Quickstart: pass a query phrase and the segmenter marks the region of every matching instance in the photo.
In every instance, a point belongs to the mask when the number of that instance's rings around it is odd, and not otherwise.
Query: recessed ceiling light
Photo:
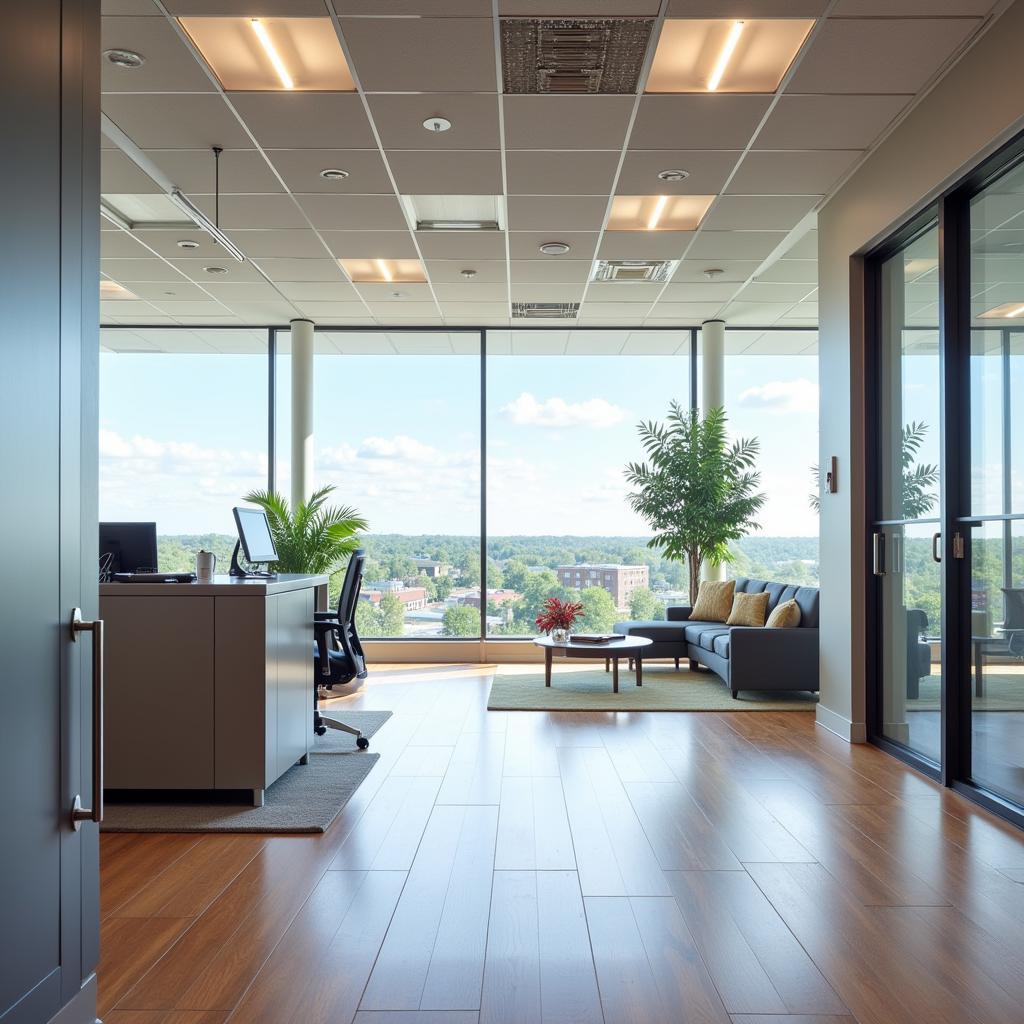
[[[648,219],[647,226],[647,230],[655,230],[659,222],[668,200],[668,196],[662,195],[658,199]]]
[[[708,280],[713,280],[723,274],[725,272],[720,268],[708,268],[703,271],[703,276]]]
[[[562,242],[549,242],[539,245],[539,251],[544,254],[554,256],[563,255],[569,252],[571,248],[569,244]]]
[[[469,280],[475,278],[477,275],[477,271],[474,269],[463,269],[460,273],[463,278]]]
[[[100,279],[100,298],[105,300],[116,299],[135,299],[137,296],[118,283],[110,279]]]
[[[124,49],[115,48],[106,50],[103,53],[104,58],[111,64],[119,68],[132,70],[140,68],[145,62],[145,58],[140,54],[136,52]]]
[[[667,182],[677,182],[682,181],[690,176],[690,172],[686,170],[674,168],[675,169],[666,169],[659,172],[657,176],[660,180]]]
[[[400,197],[408,220],[419,231],[492,231],[504,229],[505,224],[505,204],[503,196],[483,195],[404,195]]]
[[[342,180],[349,177],[349,173],[347,170],[336,168],[325,168],[319,172],[321,178],[329,180]]]
[[[195,249],[199,247],[199,242],[191,239],[181,239],[176,242],[177,246],[182,249],[189,250]]]
[[[387,283],[396,284],[425,283],[427,279],[420,261],[416,259],[386,259],[376,258],[354,259],[343,258],[337,261],[353,283]]]
[[[698,227],[715,197],[685,195],[663,196],[616,196],[613,200],[607,226],[608,231],[666,231],[693,231]]]
[[[435,133],[440,133],[448,131],[452,128],[452,122],[446,118],[439,116],[431,116],[423,121],[423,127],[428,131]]]
[[[645,87],[647,93],[728,92],[733,93],[774,93],[815,24],[813,19],[784,19],[668,19],[664,23],[653,62]]]
[[[264,50],[284,88],[291,91],[294,87],[294,83],[269,35],[266,27],[260,19],[252,18],[250,22],[252,29]]]
[[[219,266],[208,266],[203,268],[205,272],[212,275],[223,275],[228,273],[227,268]]]
[[[1016,302],[1010,302],[999,305],[979,314],[979,318],[991,319],[1014,319],[1024,316],[1024,303]]]

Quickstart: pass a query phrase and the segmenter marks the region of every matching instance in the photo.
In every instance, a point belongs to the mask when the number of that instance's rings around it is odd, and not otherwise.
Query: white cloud
[[[601,398],[595,398],[572,403],[558,397],[553,397],[540,401],[528,392],[523,392],[519,397],[502,407],[501,412],[517,425],[550,428],[560,428],[580,426],[596,429],[602,429],[616,426],[625,420],[627,414],[625,410]]]
[[[802,377],[792,380],[784,381],[771,381],[763,385],[751,387],[743,391],[739,398],[739,406],[775,413],[818,413],[818,388],[813,382]]]

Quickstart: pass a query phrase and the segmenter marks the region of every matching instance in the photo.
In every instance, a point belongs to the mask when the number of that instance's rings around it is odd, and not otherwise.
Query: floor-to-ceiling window
[[[267,330],[190,330],[138,327],[130,330],[110,329],[101,332],[100,375],[100,520],[105,521],[155,521],[157,526],[160,571],[193,571],[195,554],[201,547],[215,552],[225,572],[236,536],[231,507],[243,504],[246,493],[267,483],[268,398],[267,394]]]

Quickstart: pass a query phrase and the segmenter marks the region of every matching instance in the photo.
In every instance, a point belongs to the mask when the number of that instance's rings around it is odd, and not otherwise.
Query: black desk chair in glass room
[[[321,690],[329,691],[354,679],[364,679],[367,674],[364,654],[355,624],[355,612],[360,592],[366,553],[360,549],[351,555],[339,597],[337,612],[317,612],[314,616],[316,643],[314,647],[314,730],[317,735],[324,735],[329,728],[355,735],[358,749],[366,749],[370,742],[358,729],[339,720],[323,714],[319,709]]]

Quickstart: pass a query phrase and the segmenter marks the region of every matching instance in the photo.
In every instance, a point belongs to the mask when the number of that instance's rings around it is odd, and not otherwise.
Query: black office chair
[[[920,691],[920,680],[931,675],[931,645],[921,638],[928,626],[927,614],[921,609],[912,608],[907,610],[906,642],[907,646],[907,677],[906,682],[907,698],[914,700],[919,699]]]
[[[314,729],[317,735],[324,735],[329,728],[355,735],[358,749],[366,749],[370,742],[357,728],[321,714],[319,707],[322,690],[331,691],[335,685],[342,685],[356,678],[363,679],[367,674],[364,654],[355,624],[355,613],[361,586],[365,557],[364,550],[357,550],[351,555],[340,594],[337,612],[319,612],[314,614],[316,641],[314,652]]]

